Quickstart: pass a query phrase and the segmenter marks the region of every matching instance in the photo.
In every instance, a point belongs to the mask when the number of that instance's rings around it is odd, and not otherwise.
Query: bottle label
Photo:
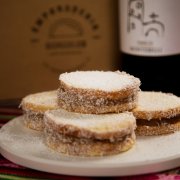
[[[179,21],[180,15],[180,0],[120,0],[119,7],[120,5],[120,34],[121,50],[126,53],[135,55],[148,56],[163,56],[179,54],[180,52],[180,19]]]

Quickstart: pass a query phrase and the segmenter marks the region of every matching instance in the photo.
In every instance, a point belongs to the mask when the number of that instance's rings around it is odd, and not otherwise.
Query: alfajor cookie
[[[67,155],[80,156],[103,156],[108,155],[117,154],[121,152],[126,151],[133,147],[135,140],[135,135],[134,130],[136,127],[136,122],[135,118],[132,113],[128,112],[116,114],[111,113],[109,114],[84,114],[71,112],[61,109],[57,110],[53,110],[45,112],[44,120],[45,124],[44,132],[45,144],[52,149],[59,152]]]
[[[106,113],[117,112],[117,113],[130,110],[136,107],[137,101],[138,91],[139,93],[140,80],[124,72],[117,71],[113,72],[109,71],[75,71],[77,72],[64,73],[59,76],[60,84],[58,91],[58,104],[60,107],[69,111],[83,113],[97,114]]]
[[[138,103],[137,107],[133,110],[133,113],[137,120],[137,125],[136,134],[139,135],[158,135],[172,133],[176,131],[180,130],[180,98],[172,94],[165,93],[159,92],[146,92],[141,91],[139,94]]]
[[[43,119],[45,111],[50,110],[56,109],[58,108],[57,101],[57,90],[52,90],[54,91],[49,91],[32,94],[28,95],[22,99],[21,105],[20,106],[22,107],[24,114],[24,122],[27,127],[32,129],[41,131],[44,127],[44,121]]]

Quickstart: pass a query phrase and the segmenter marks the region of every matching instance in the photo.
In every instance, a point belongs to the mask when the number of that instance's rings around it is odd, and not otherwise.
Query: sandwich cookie
[[[138,103],[137,107],[133,110],[133,113],[137,120],[137,125],[136,134],[139,135],[146,135],[144,136],[153,135],[158,135],[172,133],[176,131],[180,130],[180,98],[172,94],[165,93],[159,92],[146,92],[140,91],[139,94]]]
[[[121,152],[126,151],[131,148],[132,148],[135,142],[135,135],[134,130],[136,127],[136,122],[135,118],[131,112],[128,112],[116,114],[83,114],[71,112],[61,109],[57,110],[53,110],[45,112],[44,121],[45,119],[44,137],[45,135],[45,144],[52,149],[59,152],[67,155],[82,156],[102,156],[114,154],[117,154]]]
[[[115,112],[119,113],[120,112],[127,111],[132,109],[136,106],[137,102],[137,97],[139,89],[140,83],[139,79],[124,72],[120,72],[118,71],[114,72],[108,71],[75,71],[77,72],[64,73],[59,76],[60,84],[58,91],[58,105],[62,108],[68,111],[81,113],[96,114]]]
[[[22,107],[24,114],[24,122],[27,127],[32,129],[41,131],[44,127],[44,119],[43,121],[44,113],[45,111],[50,110],[56,109],[58,108],[57,101],[57,92],[55,89],[54,91],[50,91],[42,92],[34,94],[31,94],[23,98],[20,106]]]

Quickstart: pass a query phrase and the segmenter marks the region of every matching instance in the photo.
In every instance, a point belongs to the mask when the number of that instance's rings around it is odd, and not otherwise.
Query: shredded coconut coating
[[[133,111],[134,114],[137,119],[144,119],[148,120],[155,119],[170,118],[175,117],[180,115],[180,98],[172,94],[165,93],[159,92],[146,92],[140,91],[139,94],[138,102],[137,106]]]
[[[47,111],[44,118],[45,120],[45,127],[52,128],[54,131],[59,133],[81,138],[98,139],[108,139],[113,142],[125,135],[130,134],[133,132],[136,127],[136,122],[135,118],[132,113],[128,112],[121,113],[117,114],[105,114],[101,115],[89,114],[82,114],[78,113],[68,112],[64,110],[53,110],[51,111]]]
[[[64,90],[63,88],[59,88],[58,95],[58,106],[71,112],[87,113],[88,115],[89,113],[94,114],[101,114],[105,113],[116,112],[117,113],[126,111],[131,110],[136,107],[137,104],[137,92],[135,93],[136,95],[132,95],[127,97],[128,98],[120,98],[118,100],[116,96],[116,98],[110,98],[108,96],[102,95],[103,96],[97,95],[97,92],[92,92],[86,91],[86,93],[82,92],[79,89],[78,91],[73,89],[74,88]]]
[[[127,135],[120,140],[115,142],[111,142],[106,140],[98,140],[81,138],[77,138],[73,136],[69,136],[61,134],[56,131],[55,131],[47,126],[46,126],[44,130],[44,141],[47,146],[56,151],[62,153],[66,155],[81,156],[92,156],[90,157],[97,156],[103,156],[108,155],[117,154],[121,152],[126,151],[133,147],[135,143],[135,132],[131,133],[133,134]]]
[[[29,128],[34,130],[41,131],[44,129],[44,113],[39,113],[35,111],[29,110],[27,111],[22,111],[24,112],[24,116],[23,117],[25,126]]]
[[[58,109],[57,96],[57,90],[52,90],[54,91],[48,91],[32,94],[29,95],[23,98],[20,106],[21,106],[23,110],[30,110],[35,111],[40,113],[40,112],[42,113],[48,110],[54,109]]]
[[[70,73],[65,73],[60,75],[60,85],[58,91],[58,105],[62,108],[70,111],[82,113],[88,113],[97,114],[113,112],[120,112],[127,111],[132,109],[136,107],[137,101],[137,95],[139,90],[140,83],[139,79],[138,79],[123,72],[116,71],[118,72],[109,72],[111,71],[106,72],[100,71],[77,71]],[[75,76],[75,82],[73,80]],[[85,78],[87,74],[87,79]]]
[[[135,131],[136,135],[139,136],[146,136],[161,135],[173,133],[177,131],[180,131],[180,118],[179,121],[175,123],[162,123],[159,121],[156,126],[140,125],[138,125]]]

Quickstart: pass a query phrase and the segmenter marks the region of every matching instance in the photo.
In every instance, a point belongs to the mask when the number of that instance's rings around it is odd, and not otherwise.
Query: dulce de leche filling
[[[180,115],[177,116],[172,118],[170,118],[156,119],[152,119],[148,121],[148,120],[141,119],[137,119],[137,126],[160,126],[170,124],[168,125],[173,124],[175,124],[180,123]]]

